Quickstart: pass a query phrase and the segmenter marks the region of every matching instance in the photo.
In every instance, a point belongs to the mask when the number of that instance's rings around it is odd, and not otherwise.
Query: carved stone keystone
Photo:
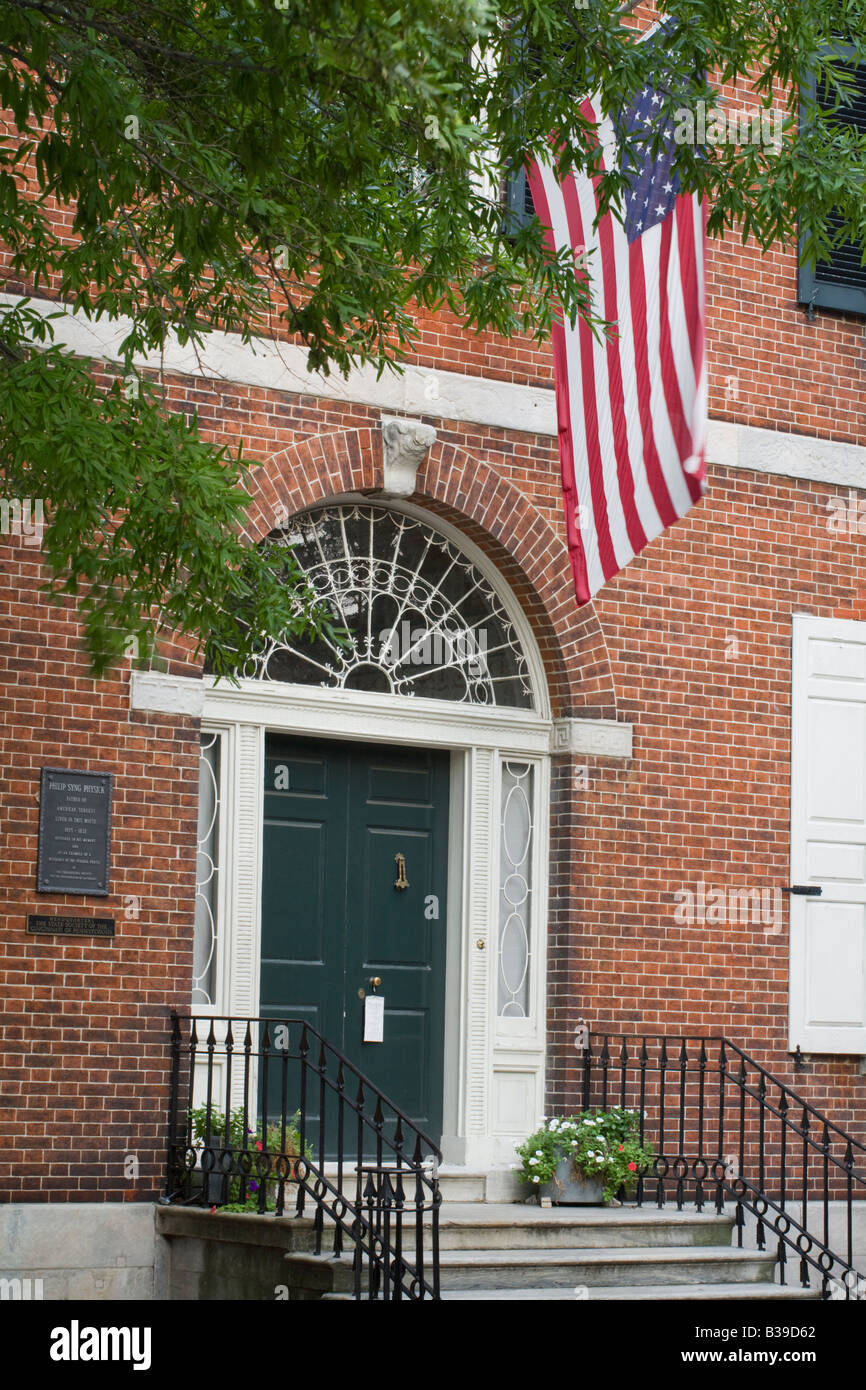
[[[416,420],[399,417],[382,417],[381,422],[383,440],[384,468],[383,492],[398,497],[409,497],[416,491],[417,473],[436,437],[437,433],[434,427]]]

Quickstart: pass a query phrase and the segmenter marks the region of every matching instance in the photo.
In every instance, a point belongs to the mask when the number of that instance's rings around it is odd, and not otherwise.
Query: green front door
[[[303,740],[268,734],[265,752],[261,990],[261,1016],[304,1018],[355,1064],[387,1097],[438,1142],[442,1127],[447,847],[449,755],[432,751]],[[377,976],[382,982],[374,991],[385,999],[383,1042],[364,1042],[364,1000]]]

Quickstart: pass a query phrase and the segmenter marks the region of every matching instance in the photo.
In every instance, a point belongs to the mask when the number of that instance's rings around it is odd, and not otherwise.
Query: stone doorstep
[[[513,1200],[518,1203],[525,1199],[527,1188],[518,1184],[511,1166],[479,1168],[470,1168],[452,1164],[441,1164],[438,1170],[439,1186],[444,1200],[452,1201],[484,1203],[490,1200],[499,1202]],[[346,1161],[343,1166],[343,1189],[351,1194],[355,1192],[356,1178],[354,1161]],[[324,1175],[332,1181],[339,1175],[336,1162],[326,1162],[324,1169]]]

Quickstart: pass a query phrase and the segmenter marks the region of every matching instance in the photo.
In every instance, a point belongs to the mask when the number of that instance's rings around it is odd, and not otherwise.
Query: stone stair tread
[[[555,1287],[545,1288],[515,1288],[442,1290],[441,1301],[566,1301],[573,1302],[618,1301],[765,1301],[816,1300],[819,1295],[817,1290],[802,1289],[766,1282],[762,1283],[732,1283],[654,1286],[650,1285],[595,1286],[589,1289],[589,1299],[576,1299],[573,1290]]]
[[[758,1261],[775,1264],[775,1254],[724,1246],[665,1246],[660,1247],[596,1247],[518,1248],[510,1250],[484,1249],[448,1249],[440,1251],[440,1265],[443,1269],[452,1265],[533,1265],[629,1263],[727,1263],[733,1262],[751,1263]]]
[[[440,1207],[440,1225],[482,1226],[547,1225],[599,1226],[640,1225],[646,1227],[682,1224],[716,1227],[733,1227],[733,1216],[712,1212],[703,1213],[631,1206],[624,1206],[619,1208],[566,1206],[543,1208],[529,1204],[449,1202]]]

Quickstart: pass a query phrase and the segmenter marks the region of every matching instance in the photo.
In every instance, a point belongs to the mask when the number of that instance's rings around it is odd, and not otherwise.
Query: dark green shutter
[[[504,227],[506,234],[513,235],[522,227],[529,223],[535,215],[535,210],[526,170],[522,168],[516,170],[512,168],[505,172],[504,195],[505,216]],[[516,40],[523,53],[523,65],[528,79],[532,81],[541,69],[542,53],[540,46],[526,43],[525,37],[521,36]]]
[[[862,249],[858,242],[846,241],[834,248],[827,259],[818,261],[812,269],[803,263],[803,246],[801,241],[800,251],[801,261],[798,280],[798,298],[800,302],[811,307],[821,307],[866,315],[866,269],[861,260]],[[857,93],[849,105],[842,106],[832,114],[834,122],[851,128],[861,133],[866,133],[866,66],[860,66],[856,73]],[[830,105],[819,88],[817,95],[818,104],[824,107]],[[830,217],[829,227],[839,226],[841,218]]]

